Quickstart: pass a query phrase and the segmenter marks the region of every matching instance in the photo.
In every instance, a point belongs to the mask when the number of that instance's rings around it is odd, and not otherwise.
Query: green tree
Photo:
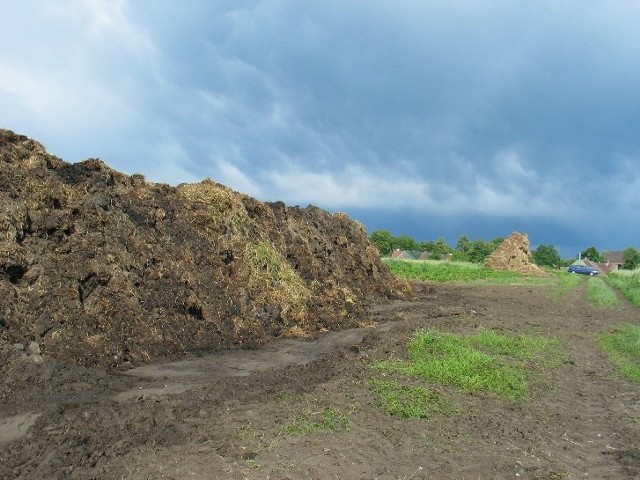
[[[430,240],[422,242],[420,246],[421,251],[429,252],[430,258],[437,259],[441,258],[445,255],[451,253],[452,251],[451,247],[449,246],[444,238],[440,237],[435,241]]]
[[[463,254],[468,254],[471,249],[471,242],[467,236],[463,235],[464,236],[460,236],[457,242],[455,250]]]
[[[633,247],[629,247],[623,251],[623,262],[622,268],[632,270],[640,266],[640,251]]]
[[[403,235],[394,238],[393,247],[402,250],[419,250],[420,246],[419,245],[414,238],[407,235]]]
[[[559,254],[554,246],[550,245],[546,245],[542,244],[537,247],[532,254],[532,259],[535,264],[541,266],[558,266],[562,264],[562,260]]]
[[[497,246],[491,242],[486,242],[482,240],[476,240],[471,243],[471,247],[468,253],[469,261],[477,263],[482,263],[486,257],[495,251]]]
[[[459,261],[468,261],[478,263],[482,263],[486,257],[495,251],[500,244],[504,241],[504,237],[497,237],[490,241],[479,240],[470,241],[466,235],[462,235],[457,241],[456,248],[452,253],[452,260]]]
[[[562,259],[560,264],[559,266],[563,267],[567,267],[574,263],[575,262],[575,258],[565,258],[563,259]]]
[[[455,249],[453,250],[451,259],[454,261],[469,261],[469,253],[471,249],[471,243],[469,239],[466,235],[463,235],[458,238]]]
[[[581,252],[581,258],[590,260],[594,262],[603,262],[603,259],[601,255],[598,251],[594,246],[591,246]]]
[[[375,230],[369,237],[370,241],[376,246],[381,256],[382,255],[389,255],[393,247],[395,238],[386,230]]]
[[[458,250],[454,250],[452,253],[451,258],[452,261],[465,262],[471,261],[469,259],[469,255],[466,253],[462,251]]]
[[[420,247],[419,247],[421,251],[426,252],[431,252],[429,253],[435,252],[437,248],[436,243],[437,242],[430,240],[425,241],[421,242]]]
[[[452,248],[451,248],[443,237],[441,237],[436,240],[436,247],[439,254],[442,255],[450,254],[452,252]]]
[[[492,243],[494,246],[494,250],[497,249],[498,246],[504,242],[505,238],[503,237],[497,237],[493,239],[492,239],[490,243]]]

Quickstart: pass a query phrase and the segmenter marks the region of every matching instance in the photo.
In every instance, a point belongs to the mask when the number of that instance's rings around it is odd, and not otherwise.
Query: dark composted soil
[[[189,352],[255,347],[273,336],[292,337],[357,326],[365,300],[399,298],[405,286],[393,278],[368,240],[364,228],[343,214],[332,214],[315,207],[288,207],[281,203],[262,203],[209,180],[174,187],[146,182],[142,175],[125,176],[95,158],[72,165],[46,152],[40,143],[6,130],[0,130],[0,299],[0,341],[32,347],[47,356],[85,365],[115,366]]]
[[[373,305],[362,319],[370,327],[325,333],[315,340],[275,339],[257,350],[225,352],[179,358],[174,362],[149,362],[122,375],[110,375],[103,370],[69,365],[45,357],[38,363],[33,353],[21,352],[3,372],[4,377],[22,386],[16,393],[3,389],[0,406],[0,478],[33,479],[360,479],[424,479],[478,480],[501,479],[640,479],[640,387],[619,377],[606,356],[598,349],[596,338],[601,333],[638,320],[638,309],[623,300],[615,309],[592,306],[586,301],[585,282],[561,298],[542,286],[473,286],[414,283],[415,300]],[[402,419],[383,412],[368,386],[371,379],[389,380],[371,366],[375,360],[404,357],[407,340],[418,330],[428,328],[468,335],[488,327],[507,335],[521,334],[554,336],[562,341],[566,358],[557,369],[531,365],[531,395],[517,402],[483,393],[465,394],[438,385],[427,385],[443,394],[448,408],[425,419]],[[288,433],[285,427],[329,408],[339,411],[351,421],[350,428],[302,435]]]

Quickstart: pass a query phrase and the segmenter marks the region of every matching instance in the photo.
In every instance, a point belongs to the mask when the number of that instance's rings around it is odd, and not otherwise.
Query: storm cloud
[[[487,239],[524,230],[534,244],[554,244],[568,257],[591,245],[603,250],[639,246],[640,218],[640,88],[640,4],[631,1],[451,2],[396,1],[302,2],[291,0],[170,2],[77,0],[54,2],[19,2],[4,7],[0,22],[0,125],[38,139],[53,153],[72,162],[96,156],[125,173],[143,172],[150,180],[174,184],[210,178],[265,201],[280,201],[348,212],[370,230],[384,228],[422,240],[444,236],[453,244],[459,235]]]

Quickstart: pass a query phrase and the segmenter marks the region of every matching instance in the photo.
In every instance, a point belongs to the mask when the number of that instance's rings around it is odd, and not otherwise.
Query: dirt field
[[[5,373],[5,384],[19,385],[18,389],[0,391],[0,478],[47,479],[438,479],[640,479],[640,387],[618,378],[613,368],[594,343],[596,335],[619,325],[638,322],[639,310],[623,300],[618,308],[587,307],[585,283],[562,298],[553,297],[547,287],[435,285],[415,282],[416,300],[371,306],[368,320],[378,322],[376,327],[322,334],[313,341],[278,339],[257,350],[228,352],[180,359],[174,363],[150,363],[122,374],[61,364],[47,358],[38,363],[37,352],[17,356]],[[467,395],[436,385],[453,409],[451,413],[435,413],[429,419],[409,420],[384,414],[367,384],[382,375],[371,367],[372,360],[404,355],[406,340],[419,328],[435,328],[463,334],[490,327],[506,334],[555,335],[564,342],[568,359],[557,369],[541,370],[532,384],[532,397],[516,402],[484,394]],[[350,420],[350,428],[299,435],[287,433],[285,426],[329,407]]]

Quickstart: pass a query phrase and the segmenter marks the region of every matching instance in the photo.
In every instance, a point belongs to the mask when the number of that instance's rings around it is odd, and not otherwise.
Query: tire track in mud
[[[565,402],[555,408],[566,407],[574,411],[565,424],[562,420],[556,425],[562,432],[563,448],[555,454],[576,472],[585,471],[593,478],[609,478],[621,470],[628,473],[630,478],[636,478],[640,470],[640,451],[624,444],[625,431],[631,428],[619,420],[626,418],[631,421],[638,413],[638,390],[636,384],[620,381],[615,367],[598,345],[598,336],[633,317],[628,314],[638,309],[618,292],[619,304],[614,307],[598,307],[587,300],[587,279],[568,293],[561,318],[572,321],[568,328],[557,327],[563,334],[569,353],[571,369],[557,388]]]
[[[64,409],[75,409],[82,405],[113,401],[124,402],[132,399],[141,400],[148,397],[178,394],[220,378],[229,377],[241,377],[270,370],[279,370],[291,366],[301,366],[309,364],[336,350],[360,344],[371,331],[382,332],[389,331],[394,322],[376,322],[373,327],[355,328],[324,333],[312,340],[304,339],[275,339],[258,349],[226,351],[201,354],[164,362],[150,362],[113,375],[125,381],[109,390],[101,392],[90,391],[86,394],[62,395],[45,400],[31,411],[0,417],[0,445],[9,443],[27,435],[28,431],[43,414],[42,412],[54,405],[59,405]],[[384,314],[389,308],[381,308],[377,315]],[[414,302],[395,301],[406,306]],[[132,380],[136,383],[131,387]]]
[[[284,339],[276,339],[260,349],[217,352],[165,362],[155,362],[144,364],[123,372],[117,375],[135,379],[137,384],[122,391],[88,395],[78,395],[71,401],[66,400],[50,403],[60,403],[64,409],[75,409],[84,404],[92,404],[114,400],[124,402],[134,399],[139,400],[153,396],[178,394],[216,379],[226,377],[240,377],[271,370],[279,370],[291,366],[307,365],[336,350],[360,344],[372,328],[357,328],[326,333],[314,340]],[[36,410],[0,418],[0,445],[17,440],[27,435],[29,429],[42,416],[42,412]],[[374,326],[376,331],[383,332],[392,327],[392,321]]]
[[[245,350],[229,351],[182,359],[176,361],[144,364],[124,372],[124,375],[136,378],[141,383],[132,389],[118,393],[113,397],[120,402],[133,398],[139,398],[151,395],[180,393],[215,378],[247,376],[269,370],[277,370],[296,365],[306,365],[319,359],[324,355],[334,350],[360,344],[372,328],[357,328],[334,332],[329,332],[312,341],[292,339],[279,339],[271,342],[266,346],[257,350]],[[393,323],[385,323],[375,326],[377,332],[387,331]]]

